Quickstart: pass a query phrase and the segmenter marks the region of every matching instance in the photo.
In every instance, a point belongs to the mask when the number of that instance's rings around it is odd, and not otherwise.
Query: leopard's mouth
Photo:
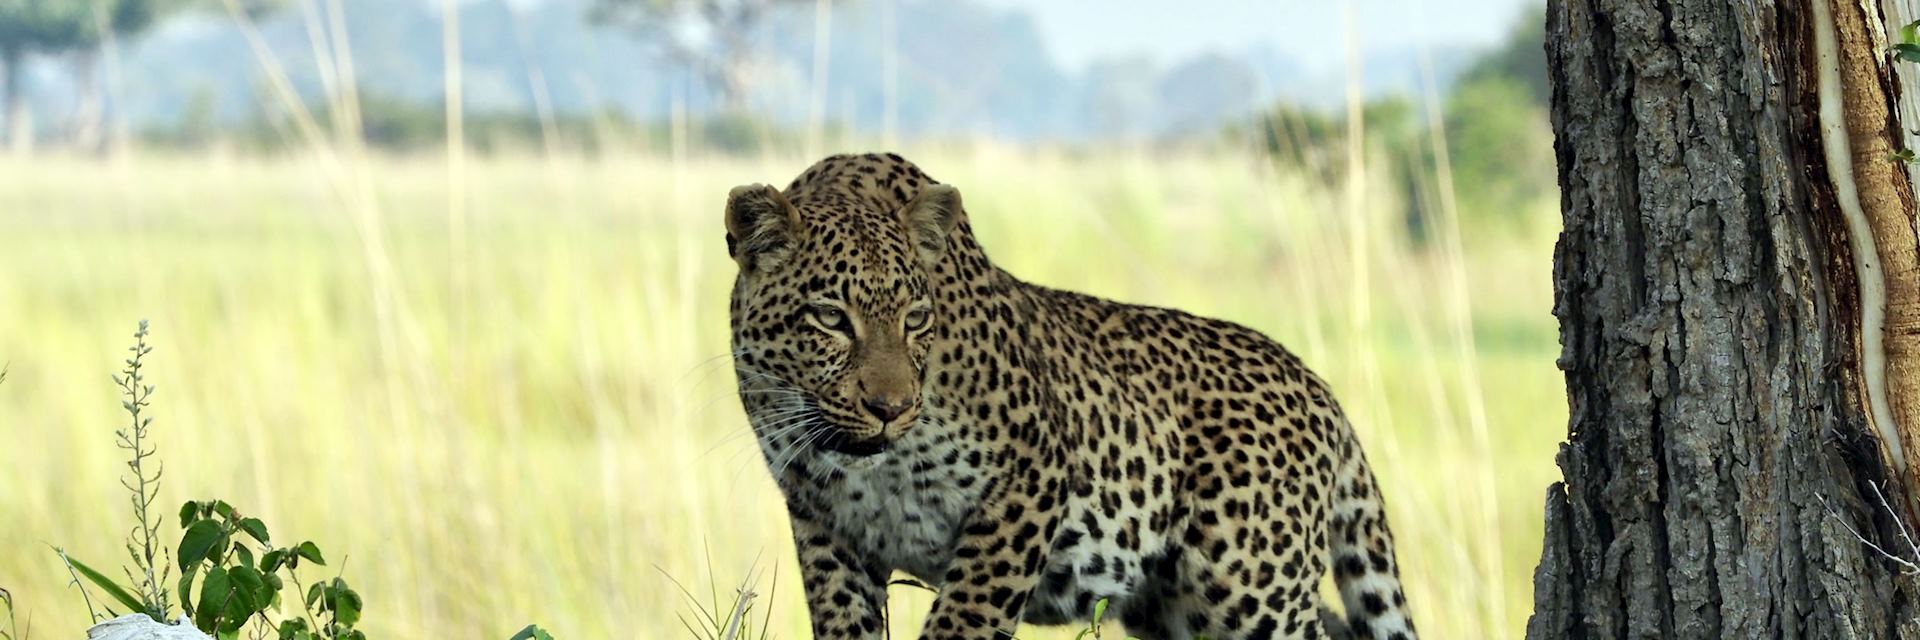
[[[868,457],[889,451],[891,443],[883,437],[879,436],[863,439],[854,438],[842,430],[836,428],[815,440],[815,447],[821,450],[839,453],[857,457]]]

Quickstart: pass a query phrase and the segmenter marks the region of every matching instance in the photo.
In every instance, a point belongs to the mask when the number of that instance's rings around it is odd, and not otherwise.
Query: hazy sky
[[[1500,39],[1526,11],[1536,21],[1542,0],[981,0],[989,5],[1026,11],[1035,18],[1058,62],[1070,69],[1080,69],[1093,58],[1142,53],[1161,60],[1178,59],[1209,50],[1240,50],[1252,45],[1269,45],[1291,56],[1314,72],[1327,71],[1345,63],[1347,11],[1352,12],[1362,46],[1367,50],[1409,45],[1488,45]]]

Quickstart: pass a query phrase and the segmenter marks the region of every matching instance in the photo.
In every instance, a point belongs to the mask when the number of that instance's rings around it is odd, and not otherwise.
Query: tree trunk
[[[29,122],[22,91],[24,76],[24,51],[18,48],[0,48],[0,121],[4,122],[5,141],[8,149],[16,153],[22,153],[31,148],[32,128]]]
[[[1890,108],[1900,98],[1887,51],[1888,18],[1872,0],[1552,0],[1547,11],[1547,55],[1554,85],[1553,114],[1564,225],[1555,260],[1556,304],[1570,407],[1569,439],[1557,457],[1565,479],[1546,493],[1546,533],[1528,638],[1920,638],[1914,576],[1920,551],[1899,527],[1914,525],[1908,469],[1920,469],[1920,350],[1920,310],[1912,179],[1894,155],[1910,134]]]
[[[83,152],[98,152],[104,150],[104,103],[98,71],[101,49],[94,47],[86,47],[74,54],[72,61],[72,75],[75,82],[77,99],[69,133],[69,141],[75,150]]]

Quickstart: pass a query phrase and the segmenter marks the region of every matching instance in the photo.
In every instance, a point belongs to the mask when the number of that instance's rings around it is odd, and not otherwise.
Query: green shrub
[[[301,565],[325,566],[322,550],[311,541],[280,547],[273,546],[267,525],[258,518],[248,517],[223,500],[189,501],[178,510],[181,534],[174,553],[180,574],[175,593],[167,590],[168,573],[175,568],[159,536],[162,519],[152,510],[162,475],[149,437],[153,419],[143,415],[155,390],[144,377],[145,357],[150,354],[148,322],[142,320],[122,372],[113,378],[121,390],[123,408],[131,418],[128,428],[116,432],[119,446],[128,452],[129,476],[123,479],[137,523],[126,540],[131,566],[123,568],[125,585],[58,549],[53,550],[72,575],[95,621],[135,611],[165,624],[173,615],[170,597],[177,593],[180,608],[198,629],[223,640],[238,639],[242,630],[253,627],[252,637],[271,637],[283,640],[365,640],[365,634],[355,628],[365,603],[338,574],[304,589],[297,574]],[[301,605],[296,615],[274,616],[283,603],[282,592],[290,582],[296,599]],[[86,584],[93,585],[108,598],[97,608]],[[11,595],[6,600],[11,617]]]
[[[1532,101],[1532,93],[1523,80],[1510,77],[1490,76],[1456,87],[1446,102],[1445,112],[1448,144],[1463,226],[1486,225],[1507,226],[1524,225],[1527,206],[1553,191],[1556,184],[1552,137],[1544,107]]]

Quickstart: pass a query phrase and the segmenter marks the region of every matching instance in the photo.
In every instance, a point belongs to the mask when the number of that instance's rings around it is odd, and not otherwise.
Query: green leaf
[[[259,609],[266,609],[268,600],[273,600],[273,592],[267,591],[267,578],[261,576],[257,570],[252,567],[234,567],[226,576],[234,586],[234,593],[241,598],[234,598],[240,605],[236,616],[243,623],[255,613],[259,613]]]
[[[270,539],[269,534],[264,524],[260,519],[249,517],[241,520],[238,524],[239,528],[246,532],[256,540],[264,544],[270,543]]]
[[[228,520],[232,520],[235,514],[234,510],[230,504],[222,500],[215,500],[212,504],[213,512]]]
[[[253,595],[260,583],[258,572],[246,567],[236,567],[231,571],[216,566],[208,570],[206,577],[202,583],[199,608],[195,617],[196,626],[209,633],[223,633],[237,630],[260,608],[253,600]]]
[[[272,574],[278,571],[288,558],[288,552],[283,549],[272,549],[262,556],[260,567],[263,572]]]
[[[360,619],[363,602],[358,594],[345,586],[344,582],[336,579],[336,589],[333,608],[334,620],[340,624],[351,626],[357,623]]]
[[[324,566],[326,565],[320,549],[312,541],[307,541],[299,544],[295,551],[299,556],[319,565]]]
[[[186,501],[179,511],[180,525],[185,530],[192,522],[198,518],[200,506],[198,502],[194,501]]]
[[[229,563],[231,535],[224,530],[208,554],[207,559],[211,564],[220,565],[224,565]]]
[[[194,619],[196,626],[206,632],[216,631],[216,625],[223,613],[228,602],[234,595],[227,571],[223,568],[216,566],[208,570],[202,583],[198,607]]]
[[[62,552],[61,557],[80,574],[98,586],[110,596],[133,612],[146,611],[143,603],[129,591],[115,583],[104,575],[94,570],[78,560],[66,555]]]
[[[553,638],[546,630],[542,629],[536,625],[528,625],[513,636],[508,640],[553,640]]]
[[[253,553],[241,542],[235,542],[232,546],[233,553],[238,556],[239,564],[247,566],[255,566]]]
[[[201,520],[194,523],[183,532],[178,554],[179,566],[184,570],[205,560],[220,538],[220,527],[211,520]]]
[[[195,613],[194,601],[192,597],[193,584],[197,573],[197,565],[183,568],[178,584],[179,599],[187,616],[191,618]]]
[[[1904,25],[1900,30],[1900,39],[1902,43],[1915,43],[1920,40],[1920,21],[1916,21]]]
[[[324,583],[316,583],[310,587],[305,599],[307,607],[312,608],[320,601],[325,593]]]

